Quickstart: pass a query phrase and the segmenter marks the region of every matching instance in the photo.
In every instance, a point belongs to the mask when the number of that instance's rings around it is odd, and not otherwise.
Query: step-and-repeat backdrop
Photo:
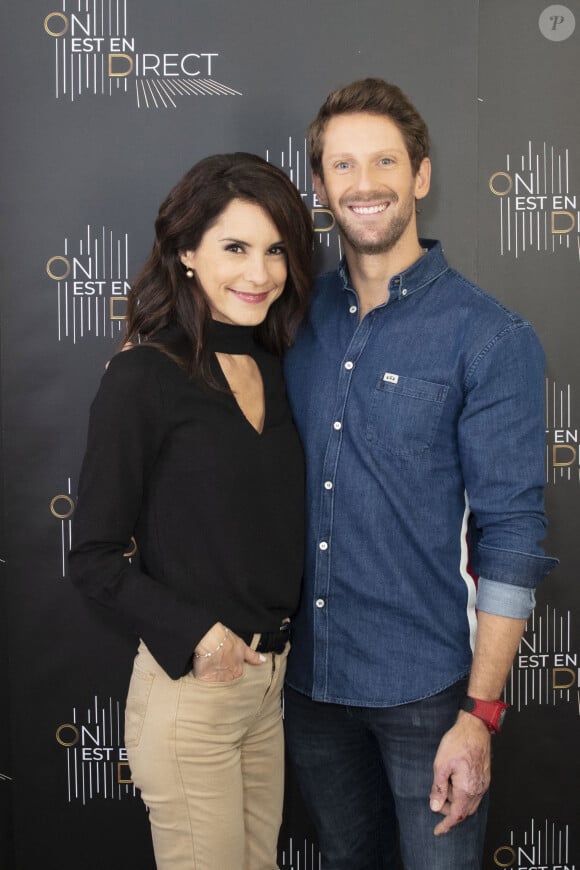
[[[156,208],[175,181],[198,159],[213,152],[248,150],[264,156],[287,171],[311,209],[317,230],[316,254],[321,267],[335,264],[341,247],[331,217],[315,201],[305,151],[304,130],[328,91],[354,78],[375,74],[401,84],[428,121],[433,137],[434,186],[420,216],[422,234],[442,239],[451,263],[533,321],[546,349],[546,480],[550,527],[547,546],[562,562],[542,589],[506,687],[506,699],[514,706],[503,736],[494,740],[495,766],[485,868],[580,868],[580,826],[578,810],[580,707],[579,687],[580,623],[578,512],[580,489],[580,316],[580,131],[577,82],[580,71],[580,1],[549,5],[545,0],[291,0],[28,0],[3,4],[2,237],[2,386],[5,538],[2,552],[0,782],[0,866],[25,870],[154,868],[145,813],[131,782],[123,745],[122,712],[135,641],[118,627],[89,613],[67,579],[67,557],[88,408],[106,363],[120,340],[130,279],[149,251]],[[320,867],[316,840],[290,774],[280,849],[281,869],[309,870]]]

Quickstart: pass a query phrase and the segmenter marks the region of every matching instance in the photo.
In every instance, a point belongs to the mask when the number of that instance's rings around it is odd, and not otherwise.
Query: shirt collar
[[[416,291],[431,283],[449,268],[439,241],[428,239],[420,239],[419,243],[427,251],[407,269],[391,277],[388,287],[389,293],[389,302],[395,299],[402,299],[406,298]],[[344,290],[353,289],[346,260],[344,256],[339,265],[338,271]]]

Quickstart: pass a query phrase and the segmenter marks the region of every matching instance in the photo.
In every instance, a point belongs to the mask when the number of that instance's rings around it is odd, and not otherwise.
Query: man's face
[[[429,192],[430,164],[426,157],[415,177],[404,140],[397,126],[386,116],[362,113],[333,116],[326,125],[322,158],[323,180],[315,174],[314,184],[318,199],[331,209],[347,245],[360,254],[381,254],[392,250],[399,242],[416,241],[415,200],[422,198]]]

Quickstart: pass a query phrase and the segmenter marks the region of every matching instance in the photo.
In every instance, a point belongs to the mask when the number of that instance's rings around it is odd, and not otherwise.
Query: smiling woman
[[[232,201],[211,228],[207,230],[198,249],[181,254],[182,264],[195,273],[206,295],[212,317],[216,320],[233,324],[256,325],[263,321],[271,304],[283,294],[287,276],[286,249],[275,224],[261,206],[237,198]]]
[[[313,231],[310,218],[298,192],[283,172],[251,154],[213,156],[197,164],[173,189],[159,210],[154,247],[129,296],[126,351],[113,357],[92,407],[87,448],[80,480],[70,565],[73,582],[91,599],[117,613],[141,639],[127,699],[125,739],[132,775],[149,810],[156,860],[159,870],[274,867],[283,796],[283,755],[280,693],[285,671],[290,621],[298,603],[303,551],[303,455],[286,399],[280,361],[308,302]],[[139,560],[125,558],[131,536],[138,542]]]

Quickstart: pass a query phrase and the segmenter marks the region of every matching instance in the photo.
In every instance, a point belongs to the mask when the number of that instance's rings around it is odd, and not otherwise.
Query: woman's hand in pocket
[[[266,657],[250,648],[244,641],[221,623],[216,623],[204,636],[194,651],[193,664],[193,673],[195,678],[210,682],[229,682],[242,676],[244,662],[253,665],[260,665],[266,661]]]

